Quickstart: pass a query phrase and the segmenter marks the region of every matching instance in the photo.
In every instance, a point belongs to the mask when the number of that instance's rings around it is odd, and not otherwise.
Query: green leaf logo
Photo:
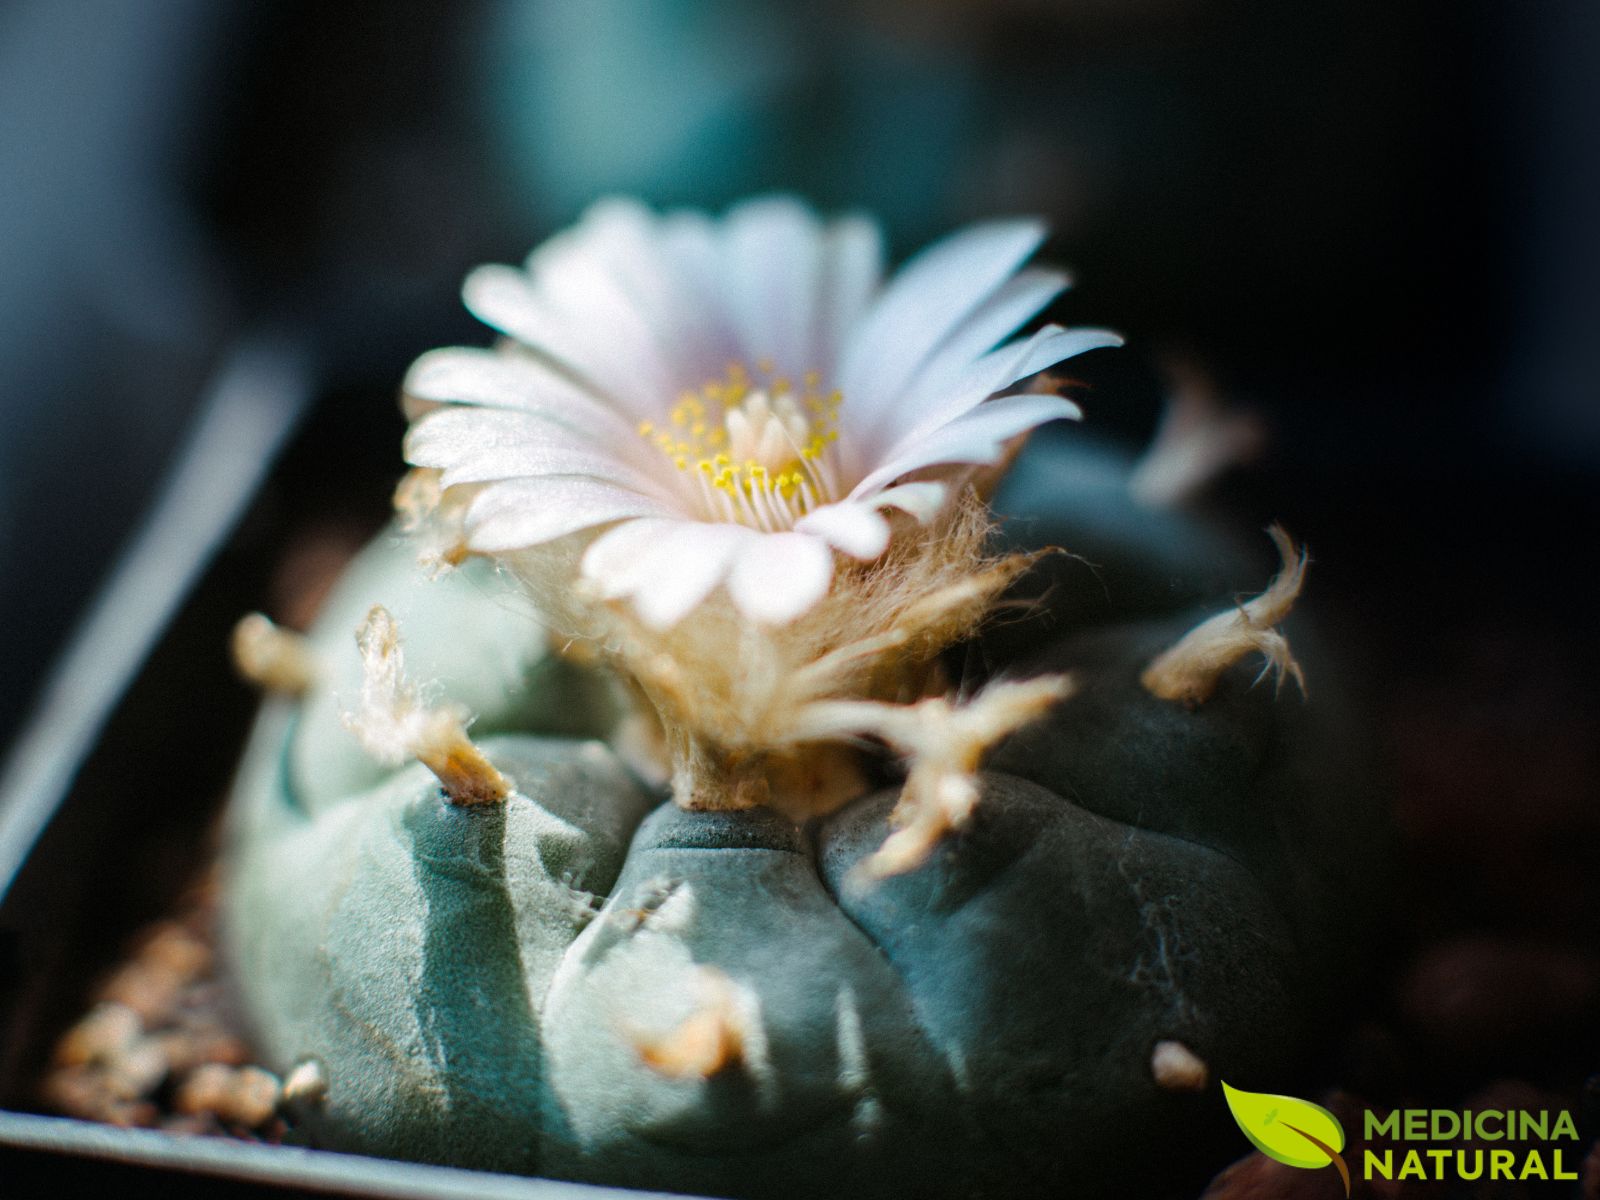
[[[1311,1169],[1334,1165],[1343,1182],[1346,1196],[1350,1195],[1351,1182],[1348,1168],[1340,1153],[1345,1145],[1344,1130],[1334,1115],[1322,1107],[1291,1096],[1250,1092],[1234,1088],[1223,1081],[1224,1094],[1234,1119],[1251,1142],[1268,1157],[1290,1166]]]

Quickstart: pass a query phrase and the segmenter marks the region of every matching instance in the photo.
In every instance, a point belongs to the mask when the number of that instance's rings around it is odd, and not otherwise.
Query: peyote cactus
[[[305,1137],[332,1148],[516,1172],[730,1195],[963,1195],[1107,1189],[1137,1169],[1141,1152],[1223,1112],[1208,1083],[1284,1070],[1320,982],[1340,962],[1353,898],[1366,893],[1374,815],[1278,627],[1300,591],[1306,560],[1280,532],[1278,575],[1193,515],[1144,502],[1194,458],[1162,448],[1139,470],[1113,450],[1051,428],[1036,435],[995,490],[1022,433],[1073,408],[1039,387],[979,403],[1107,335],[1055,330],[989,350],[1064,285],[1050,272],[1016,269],[1039,239],[1028,227],[990,226],[929,251],[880,290],[870,225],[824,225],[794,202],[765,200],[715,223],[609,205],[532,258],[527,276],[493,268],[468,283],[469,303],[527,348],[435,352],[412,370],[407,517],[429,500],[422,530],[384,534],[350,568],[308,640],[254,622],[241,628],[241,659],[285,695],[265,710],[232,799],[225,924],[237,985],[269,1064],[323,1081],[295,1114]],[[623,316],[673,323],[628,369],[597,352]],[[695,353],[664,423],[618,421]],[[718,261],[732,282],[703,313],[669,303]],[[764,384],[702,363],[772,353]],[[652,463],[600,451],[634,437]]]

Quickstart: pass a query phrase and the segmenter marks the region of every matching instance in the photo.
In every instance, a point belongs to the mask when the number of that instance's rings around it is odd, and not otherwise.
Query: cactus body
[[[1045,559],[1035,577],[1055,586],[1041,608],[986,635],[952,660],[1014,677],[1067,670],[1077,691],[989,756],[974,817],[915,871],[872,882],[853,869],[884,840],[895,790],[877,791],[803,827],[767,810],[682,812],[637,782],[599,735],[611,717],[603,684],[547,656],[537,636],[470,577],[433,585],[413,578],[401,551],[379,545],[353,567],[315,637],[337,658],[365,603],[395,603],[414,670],[475,708],[481,748],[516,788],[505,804],[454,808],[420,766],[385,773],[337,727],[337,693],[358,679],[343,668],[295,708],[278,701],[263,718],[233,798],[226,913],[236,980],[270,1066],[316,1058],[330,1082],[326,1100],[301,1114],[303,1136],[334,1148],[499,1170],[721,1194],[869,1196],[1114,1192],[1148,1163],[1152,1147],[1180,1144],[1224,1111],[1216,1094],[1175,1092],[1152,1074],[1153,1047],[1174,1040],[1229,1080],[1270,1080],[1293,1061],[1298,1028],[1353,932],[1339,917],[1369,892],[1378,821],[1369,793],[1348,779],[1323,700],[1251,685],[1259,664],[1239,663],[1199,709],[1160,699],[1140,686],[1140,670],[1203,616],[1264,582],[1263,565],[1202,523],[1132,503],[1116,456],[1038,437],[996,502],[1015,545],[1065,544],[1093,560]],[[719,1023],[708,1049],[684,1034],[703,1018]]]

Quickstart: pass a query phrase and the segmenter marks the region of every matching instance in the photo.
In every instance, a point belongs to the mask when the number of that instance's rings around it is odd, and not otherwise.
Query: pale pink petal
[[[816,352],[818,361],[811,364],[830,385],[835,382],[847,336],[861,321],[880,285],[883,267],[883,248],[881,231],[875,222],[860,216],[850,216],[831,222],[824,236]]]
[[[463,300],[475,316],[586,381],[633,416],[652,416],[659,409],[661,396],[671,394],[674,383],[662,364],[651,333],[608,282],[599,277],[591,278],[559,310],[546,302],[527,274],[514,268],[492,264],[470,272],[463,288]]]
[[[692,345],[684,350],[683,358],[693,358],[681,385],[694,388],[723,374],[728,363],[738,358],[743,352],[735,322],[728,309],[727,291],[721,276],[721,256],[716,223],[699,212],[682,211],[666,214],[659,224],[659,251],[677,278],[682,280],[700,322]]]
[[[763,536],[754,530],[736,525],[646,519],[626,522],[600,536],[585,553],[580,567],[583,577],[597,585],[605,598],[632,600],[639,615],[654,628],[668,628],[688,614],[724,579],[739,548],[750,540]]]
[[[1012,342],[981,357],[955,378],[946,382],[943,393],[931,389],[926,396],[909,395],[883,429],[883,441],[875,447],[879,459],[894,456],[905,446],[981,405],[988,397],[1037,372],[1088,350],[1122,344],[1121,336],[1109,331],[1091,328],[1075,329],[1045,326],[1030,337]]]
[[[745,526],[682,522],[642,554],[643,577],[631,590],[640,618],[657,629],[669,628],[689,614],[725,577],[742,548],[767,536]]]
[[[669,213],[662,217],[658,228],[662,253],[700,300],[713,302],[720,312],[722,306],[721,257],[718,240],[718,224],[701,212],[682,210]]]
[[[648,517],[624,521],[600,534],[586,549],[580,563],[580,575],[597,585],[603,598],[614,599],[627,595],[630,591],[632,574],[645,547],[658,540],[678,521]]]
[[[997,377],[1005,379],[999,387],[1005,387],[1065,360],[1094,349],[1119,347],[1125,343],[1122,336],[1113,331],[1092,327],[1070,328],[1047,326],[1036,335],[1022,343],[1022,351],[1016,359],[1006,360],[1004,348],[985,358],[998,366],[1003,361],[1006,365]]]
[[[1020,395],[993,399],[966,415],[905,446],[901,452],[863,478],[850,493],[850,500],[866,498],[901,476],[928,466],[951,463],[980,464],[994,462],[1002,455],[1006,440],[1047,421],[1080,416],[1077,406],[1058,396]]]
[[[902,403],[906,394],[940,393],[961,376],[972,363],[994,349],[1045,308],[1070,285],[1070,277],[1063,272],[1041,268],[1026,268],[1005,282],[956,329],[927,361],[896,403]]]
[[[598,211],[593,210],[578,225],[546,241],[530,255],[524,268],[532,300],[548,314],[622,321],[622,332],[653,343],[655,334],[639,305],[624,266],[627,247],[624,240],[634,228],[623,211],[604,205]]]
[[[487,554],[531,547],[585,529],[623,519],[648,516],[665,517],[678,516],[676,508],[631,490],[580,477],[550,477],[508,480],[490,485],[474,499],[465,519],[470,547]]]
[[[759,623],[780,624],[793,620],[815,604],[829,590],[834,570],[832,551],[822,539],[795,532],[763,534],[743,546],[734,563],[728,582],[730,597],[741,612]]]
[[[842,416],[856,412],[844,422],[848,429],[872,426],[880,406],[894,399],[943,340],[1013,274],[1044,238],[1044,227],[1037,221],[1017,220],[979,224],[946,238],[913,257],[890,282],[848,340],[838,382],[847,399]]]
[[[519,352],[466,348],[449,348],[427,352],[411,366],[402,388],[407,398],[421,403],[408,405],[407,415],[414,419],[440,405],[459,405],[509,409],[541,417],[579,433],[602,440],[622,438],[636,432],[635,426],[612,406],[544,363]]]
[[[587,209],[576,224],[544,241],[529,254],[524,265],[528,276],[543,285],[573,271],[604,274],[638,303],[651,299],[653,265],[650,260],[657,237],[658,215],[636,200],[610,196],[597,201]]]
[[[948,497],[948,488],[944,484],[933,481],[916,481],[889,488],[872,496],[872,503],[879,507],[893,507],[909,514],[920,523],[925,524],[934,518],[943,507]]]
[[[695,275],[687,271],[668,247],[667,222],[636,201],[611,197],[591,205],[575,228],[551,240],[529,257],[528,270],[548,303],[555,308],[571,307],[570,296],[581,293],[584,276],[603,276],[618,300],[624,299],[631,312],[625,320],[637,318],[652,343],[662,370],[680,386],[698,385],[711,376],[705,372],[709,364],[720,370],[729,352],[729,328],[723,305],[709,302]],[[591,308],[583,310],[589,319],[606,319]]]
[[[794,377],[816,368],[815,335],[823,225],[807,206],[789,197],[775,196],[748,201],[731,209],[723,220],[721,241],[722,271],[730,313],[740,334],[746,362],[753,364],[770,359],[778,373]]]
[[[505,410],[451,408],[435,412],[414,423],[404,439],[404,454],[410,465],[442,469],[441,486],[448,488],[459,484],[551,475],[583,475],[619,484],[670,502],[680,498],[678,475],[666,458],[634,436],[611,446],[586,439],[523,413]]]
[[[796,523],[795,531],[820,537],[834,547],[860,560],[875,560],[887,547],[890,536],[888,521],[870,505],[843,502],[818,508]]]
[[[731,601],[753,621],[791,621],[827,594],[838,552],[868,562],[883,554],[891,539],[890,509],[927,522],[949,502],[949,480],[914,476],[943,464],[994,463],[1012,438],[1047,420],[1078,415],[1072,403],[1055,396],[993,397],[1057,361],[1121,340],[1103,331],[1049,329],[994,348],[1051,302],[1068,283],[1061,273],[1021,267],[1044,237],[1036,221],[1007,221],[972,227],[926,249],[884,286],[881,237],[872,222],[856,217],[824,223],[807,205],[788,197],[766,197],[737,206],[716,222],[696,213],[656,214],[633,201],[605,200],[529,256],[525,270],[486,266],[468,278],[468,307],[510,339],[497,351],[442,351],[419,360],[407,379],[410,460],[441,471],[445,487],[478,487],[466,520],[471,546],[493,554],[592,530],[580,571],[608,598],[630,602],[643,620],[663,628],[678,622],[725,581]],[[789,532],[769,533],[711,518],[697,487],[640,433],[643,422],[660,425],[679,396],[721,377],[732,361],[761,372],[769,357],[776,373],[796,378],[813,369],[845,396],[834,440],[819,465],[824,500]],[[756,454],[771,466],[780,450],[765,443]]]

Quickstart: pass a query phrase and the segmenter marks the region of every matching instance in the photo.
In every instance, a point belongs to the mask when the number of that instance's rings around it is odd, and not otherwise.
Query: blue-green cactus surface
[[[1116,455],[1039,436],[995,501],[1012,545],[1076,547],[1083,557],[1045,559],[1031,583],[1050,591],[1033,610],[955,653],[955,668],[1012,675],[1070,670],[1078,691],[990,754],[975,817],[916,871],[872,883],[851,870],[885,838],[893,787],[802,828],[765,809],[733,813],[681,812],[637,781],[602,739],[615,714],[605,683],[550,656],[535,618],[481,565],[429,583],[390,539],[354,563],[313,637],[332,667],[303,703],[272,702],[261,721],[232,799],[225,926],[235,979],[262,1053],[276,1069],[315,1059],[329,1081],[326,1096],[298,1112],[297,1136],[327,1147],[472,1167],[719,1194],[774,1196],[1113,1194],[1225,1113],[1217,1096],[1164,1089],[1151,1072],[1154,1045],[1177,1040],[1228,1079],[1281,1079],[1318,984],[1339,966],[1372,875],[1378,821],[1371,798],[1334,769],[1347,760],[1315,701],[1253,681],[1257,665],[1241,663],[1199,709],[1154,698],[1139,685],[1140,670],[1203,616],[1262,586],[1271,567],[1192,519],[1132,503]],[[401,622],[411,672],[478,713],[473,736],[517,790],[503,805],[455,808],[420,766],[389,771],[368,761],[337,719],[342,696],[359,683],[352,631],[372,602],[385,602]],[[708,1075],[663,1069],[645,1051],[704,1008],[708,980],[726,986],[743,1035],[738,1060]]]

